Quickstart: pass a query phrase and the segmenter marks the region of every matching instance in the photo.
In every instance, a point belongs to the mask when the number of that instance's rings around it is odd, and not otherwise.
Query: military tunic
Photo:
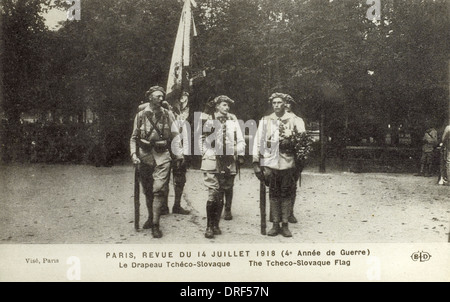
[[[171,153],[177,158],[184,158],[179,144],[171,144],[171,140],[180,136],[177,127],[171,127],[175,119],[173,113],[166,109],[161,107],[160,110],[153,110],[148,106],[138,113],[135,118],[132,135],[130,139],[130,154],[132,155],[138,151],[138,156],[141,162],[139,166],[141,181],[145,194],[155,194],[166,195],[168,191],[168,183],[170,170],[170,166],[172,158]],[[166,147],[158,146],[158,143],[166,140]]]
[[[237,156],[245,154],[245,141],[237,119],[235,115],[229,113],[225,115],[218,113],[211,115],[202,113],[201,117],[202,123],[202,132],[199,149],[202,153],[202,161],[201,168],[204,172],[204,183],[212,196],[217,192],[233,188],[234,178],[237,173]]]

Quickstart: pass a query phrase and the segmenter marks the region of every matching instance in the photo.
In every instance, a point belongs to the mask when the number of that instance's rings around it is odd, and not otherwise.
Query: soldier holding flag
[[[180,143],[177,147],[183,150],[183,155],[190,155],[190,149],[188,133],[186,128],[189,111],[188,99],[191,88],[191,81],[189,75],[191,60],[191,47],[192,37],[196,35],[196,31],[192,13],[192,6],[196,8],[196,2],[193,0],[183,0],[183,5],[178,28],[175,40],[167,82],[165,100],[162,105],[165,109],[169,110],[176,121],[172,126],[181,134]],[[186,215],[190,212],[180,206],[183,191],[186,180],[186,169],[185,160],[182,165],[173,164],[170,168],[173,174],[173,181],[175,194],[175,198],[172,212],[178,214]],[[161,215],[169,213],[167,193],[166,197],[162,205]],[[168,191],[168,181],[167,186],[166,190]]]
[[[187,170],[186,161],[183,161],[183,165],[178,165],[174,164],[171,169],[172,170],[174,193],[174,203],[172,209],[172,213],[176,214],[187,215],[191,212],[181,207],[181,200],[184,188],[186,181],[186,176]],[[181,137],[181,141],[179,146],[183,151],[184,156],[190,155],[190,138],[189,136],[190,132],[187,128],[187,116],[186,111],[188,111],[188,100],[189,94],[186,92],[184,92],[182,98],[181,105],[180,109],[174,112],[176,118],[176,122],[171,127],[178,127]],[[168,212],[168,200],[166,199],[164,207],[166,208],[166,212]],[[169,110],[173,110],[173,107],[167,104]]]

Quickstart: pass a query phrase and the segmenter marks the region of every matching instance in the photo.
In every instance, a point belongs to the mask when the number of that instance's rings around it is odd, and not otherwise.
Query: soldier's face
[[[285,109],[285,105],[284,101],[280,98],[276,98],[272,100],[272,106],[275,113],[283,113]]]
[[[160,107],[162,102],[164,99],[164,93],[160,91],[156,91],[149,95],[149,102],[154,106]]]
[[[229,109],[229,105],[228,102],[222,102],[216,106],[216,110],[220,113],[222,114],[226,114],[228,113],[230,108]]]

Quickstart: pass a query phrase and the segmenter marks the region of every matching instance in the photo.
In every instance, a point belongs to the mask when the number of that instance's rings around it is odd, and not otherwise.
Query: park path
[[[450,221],[450,187],[437,186],[435,178],[415,177],[409,174],[363,173],[332,172],[321,174],[312,167],[304,171],[296,202],[295,211],[299,223],[290,225],[294,238],[261,236],[259,232],[259,184],[251,169],[242,169],[240,178],[236,176],[234,201],[232,209],[234,220],[220,222],[223,234],[213,239],[205,239],[206,211],[205,206],[207,195],[202,179],[202,171],[189,169],[182,205],[192,211],[189,216],[170,214],[162,218],[161,225],[164,235],[163,239],[153,239],[149,230],[135,231],[133,221],[133,166],[119,165],[108,168],[79,165],[14,164],[0,166],[0,243],[18,243],[86,244],[101,243],[129,244],[188,243],[337,243],[341,242],[368,243],[389,243],[448,242]],[[145,201],[141,195],[141,225],[146,219]],[[169,207],[173,201],[173,190],[171,186]]]

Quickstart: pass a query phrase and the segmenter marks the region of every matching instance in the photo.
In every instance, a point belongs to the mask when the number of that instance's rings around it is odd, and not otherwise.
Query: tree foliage
[[[291,94],[300,104],[296,110],[308,121],[318,121],[320,114],[326,113],[326,132],[331,136],[344,136],[350,128],[356,131],[355,136],[365,136],[364,128],[383,129],[387,124],[408,126],[412,129],[423,127],[425,118],[432,118],[435,126],[440,127],[448,115],[448,56],[450,48],[448,3],[444,0],[414,0],[382,1],[381,21],[373,21],[366,18],[367,5],[362,1],[229,0],[197,0],[198,7],[194,11],[198,35],[194,40],[193,69],[206,70],[206,78],[196,81],[191,100],[193,110],[202,110],[207,99],[224,93],[236,101],[236,110],[240,119],[258,119],[269,110],[267,99],[271,92],[280,91]],[[134,112],[150,85],[165,85],[182,4],[179,0],[83,0],[81,21],[64,21],[59,31],[51,31],[45,27],[42,12],[51,5],[48,0],[3,0],[1,7],[4,50],[1,54],[3,74],[3,108],[10,121],[17,121],[21,113],[31,110],[51,111],[62,116],[82,115],[88,107],[96,113],[105,132],[115,132],[117,137],[123,137],[121,144],[126,145]]]
[[[0,54],[2,70],[3,99],[4,101],[3,108],[5,115],[13,121],[18,121],[21,112],[35,108],[36,104],[39,104],[42,97],[43,65],[43,55],[42,50],[45,39],[46,31],[44,20],[41,14],[44,10],[45,0],[5,0],[1,2],[0,10],[1,14],[2,50]]]

